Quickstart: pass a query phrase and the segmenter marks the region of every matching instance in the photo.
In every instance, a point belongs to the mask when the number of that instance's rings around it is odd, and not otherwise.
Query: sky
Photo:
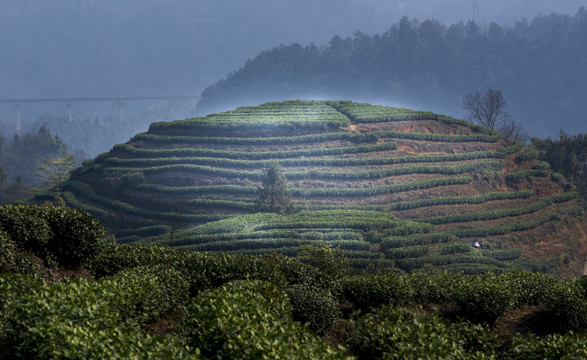
[[[0,98],[35,96],[40,97],[196,95],[228,74],[237,70],[257,54],[282,44],[325,45],[335,34],[346,38],[358,30],[368,34],[383,33],[404,16],[421,20],[434,18],[445,24],[469,20],[476,16],[474,9],[475,0],[53,0],[0,0]],[[554,12],[574,15],[580,6],[587,6],[587,0],[478,0],[479,18],[482,27],[494,22],[507,26],[524,18],[529,19]],[[50,109],[21,108],[23,121],[30,121],[40,114],[66,108],[62,103]],[[0,120],[13,121],[14,106],[0,106]],[[119,109],[111,104],[110,109]]]

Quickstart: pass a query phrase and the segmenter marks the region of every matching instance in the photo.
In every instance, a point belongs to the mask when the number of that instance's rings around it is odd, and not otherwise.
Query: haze
[[[367,34],[383,33],[405,16],[422,20],[433,18],[447,25],[477,18],[483,27],[493,22],[505,25],[527,18],[556,13],[574,15],[585,1],[517,0],[479,1],[478,13],[474,11],[474,0],[408,1],[380,0],[179,0],[100,0],[69,0],[51,1],[29,0],[3,0],[0,7],[0,99],[64,97],[122,97],[184,95],[199,95],[202,90],[242,67],[247,61],[261,52],[283,44],[298,43],[304,46],[314,43],[318,47],[326,45],[333,36],[348,37],[358,30]],[[135,122],[111,140],[121,142],[137,132],[146,130],[149,121],[186,117],[194,114],[194,103],[176,103],[172,110],[166,100],[152,103],[125,104],[126,120]],[[37,131],[40,115],[69,116],[64,103],[22,104],[20,111],[24,130]],[[120,106],[113,102],[73,105],[73,117],[79,120],[117,116]],[[3,132],[9,134],[15,131],[15,111],[13,103],[0,103],[0,125]],[[577,119],[573,131],[585,131],[585,119]],[[416,99],[413,104],[396,104],[426,109],[426,102]],[[140,120],[128,115],[157,109]],[[112,144],[104,144],[90,153],[107,150]],[[555,130],[540,135],[557,135]],[[67,135],[65,140],[70,142],[73,135]],[[461,112],[449,115],[462,117]]]

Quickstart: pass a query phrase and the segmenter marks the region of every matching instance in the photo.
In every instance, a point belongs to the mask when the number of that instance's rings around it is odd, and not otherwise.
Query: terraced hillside
[[[81,208],[98,217],[119,241],[161,243],[205,251],[227,251],[251,253],[281,252],[296,255],[300,245],[326,243],[339,246],[360,266],[376,263],[410,270],[428,266],[436,266],[472,272],[490,270],[496,271],[522,267],[539,269],[542,265],[528,259],[537,258],[581,272],[586,250],[577,251],[578,245],[587,240],[584,228],[574,217],[583,213],[575,192],[563,190],[560,176],[551,172],[548,164],[539,162],[534,151],[519,143],[509,144],[493,131],[456,119],[431,113],[342,101],[289,101],[241,108],[232,111],[179,121],[153,123],[148,132],[139,134],[77,169],[62,187],[62,195],[69,205]],[[265,168],[271,160],[279,163],[288,183],[290,195],[299,213],[288,217],[264,214],[251,215]],[[471,246],[476,240],[482,249]]]

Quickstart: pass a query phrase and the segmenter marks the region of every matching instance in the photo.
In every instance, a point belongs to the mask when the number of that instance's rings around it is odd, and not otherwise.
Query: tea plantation
[[[356,268],[392,268],[410,271],[431,267],[468,273],[501,272],[517,270],[548,271],[570,276],[582,275],[586,253],[578,244],[585,240],[580,231],[584,209],[577,194],[568,187],[560,174],[552,173],[547,163],[538,162],[536,150],[502,139],[496,132],[453,118],[428,112],[342,101],[302,101],[296,100],[241,108],[200,118],[153,123],[148,130],[77,168],[68,181],[59,185],[58,193],[69,206],[85,210],[101,221],[119,243],[137,242],[173,246],[210,253],[268,254],[274,252],[295,256],[303,245],[327,245],[340,248]],[[277,163],[285,177],[295,213],[286,217],[269,214],[254,214],[264,169],[271,163]],[[56,192],[37,196],[38,203],[53,199]]]
[[[563,280],[544,274],[517,271],[468,275],[431,269],[413,271],[353,270],[344,250],[326,246],[301,246],[295,258],[273,253],[254,255],[191,251],[165,246],[115,243],[108,239],[102,225],[84,211],[61,207],[3,206],[0,212],[0,359],[315,359],[581,359],[587,357],[587,283],[586,279]],[[384,234],[390,250],[399,235],[421,243],[435,238],[428,231],[433,225],[398,220],[395,216],[379,212],[338,211],[341,223],[329,222],[333,232],[322,228],[321,213],[303,212],[286,221],[282,217],[264,214],[244,216],[201,226],[198,235],[241,233],[254,227],[284,231],[297,228],[296,221],[305,221],[308,231],[345,234],[344,229],[353,229],[350,234]]]

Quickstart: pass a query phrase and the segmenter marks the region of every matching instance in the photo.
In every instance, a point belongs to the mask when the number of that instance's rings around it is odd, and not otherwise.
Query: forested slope
[[[373,35],[358,30],[353,36],[335,36],[324,46],[292,44],[278,46],[261,53],[221,80],[204,90],[197,109],[200,114],[223,110],[228,106],[258,104],[265,101],[278,101],[295,98],[329,98],[350,99],[430,110],[458,116],[462,114],[461,101],[467,93],[491,88],[502,90],[509,104],[508,109],[515,119],[529,128],[534,136],[542,137],[555,136],[561,128],[572,134],[586,131],[579,119],[584,119],[582,94],[587,75],[582,64],[587,55],[587,18],[585,8],[580,8],[575,16],[553,14],[522,20],[508,27],[494,23],[481,25],[474,22],[447,24],[431,19],[421,21],[404,18],[391,26],[388,31]]]

